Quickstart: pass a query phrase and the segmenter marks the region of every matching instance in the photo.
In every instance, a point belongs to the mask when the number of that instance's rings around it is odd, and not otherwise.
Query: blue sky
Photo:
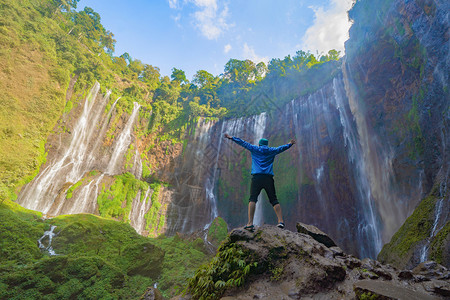
[[[351,6],[352,0],[166,0],[81,0],[78,4],[78,10],[88,6],[100,14],[105,28],[113,32],[117,41],[115,55],[118,56],[127,51],[133,58],[160,68],[161,74],[170,76],[172,68],[183,69],[190,81],[197,70],[205,70],[215,75],[223,73],[224,66],[229,59],[250,59],[256,63],[263,61],[267,63],[271,58],[283,58],[289,54],[294,55],[297,50],[325,53],[331,49],[344,51],[344,42],[348,37],[349,24],[346,12]]]

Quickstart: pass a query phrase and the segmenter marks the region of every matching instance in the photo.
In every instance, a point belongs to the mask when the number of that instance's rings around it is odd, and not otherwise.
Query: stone
[[[307,234],[320,243],[324,245],[329,248],[331,247],[335,247],[337,246],[335,242],[326,234],[316,227],[312,225],[305,224],[300,222],[297,222],[296,226],[299,233]]]
[[[144,294],[141,298],[141,300],[164,300],[164,299],[160,291],[156,288],[152,287],[148,287]]]
[[[421,263],[418,265],[412,270],[413,274],[418,275],[425,275],[427,278],[432,279],[444,278],[448,276],[449,276],[450,271],[449,273],[448,269],[441,265],[433,261],[428,261]]]
[[[410,280],[414,278],[414,277],[413,273],[409,270],[403,270],[399,272],[398,277],[399,279],[406,280]]]
[[[354,283],[354,290],[356,295],[358,299],[362,298],[369,293],[377,296],[375,299],[416,300],[428,300],[439,299],[439,298],[420,292],[416,291],[397,285],[392,284],[388,282],[381,281],[367,280],[362,280]]]
[[[434,293],[441,296],[448,297],[450,298],[450,283],[447,281],[439,280],[435,280],[433,281],[429,281],[422,284],[423,286],[426,291]]]

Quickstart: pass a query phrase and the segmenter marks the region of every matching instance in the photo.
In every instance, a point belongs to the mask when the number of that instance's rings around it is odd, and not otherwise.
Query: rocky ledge
[[[239,228],[233,230],[219,249],[217,254],[210,264],[199,270],[189,284],[190,296],[177,299],[219,299],[223,300],[240,299],[348,299],[448,299],[450,295],[450,271],[433,261],[422,263],[412,270],[399,270],[389,265],[383,265],[377,261],[366,258],[361,260],[351,255],[346,254],[324,233],[313,226],[298,223],[297,227],[300,232],[293,232],[272,226],[257,227],[253,232]]]

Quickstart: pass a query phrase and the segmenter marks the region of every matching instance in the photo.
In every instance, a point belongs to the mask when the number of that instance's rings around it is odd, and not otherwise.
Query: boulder
[[[428,300],[439,299],[438,297],[432,296],[421,292],[406,288],[400,285],[396,285],[389,282],[380,281],[376,280],[363,280],[355,283],[354,288],[355,293],[358,299],[370,299],[403,300]]]
[[[306,234],[310,236],[317,241],[322,244],[329,248],[337,246],[335,242],[326,234],[316,227],[312,225],[305,224],[300,222],[296,223],[297,231],[300,233]]]
[[[141,300],[164,300],[164,299],[160,291],[156,288],[152,287],[148,287],[144,294],[141,298]]]
[[[449,294],[448,281],[440,279],[448,273],[445,268],[437,264],[427,263],[419,267],[417,276],[411,271],[400,272],[393,267],[368,258],[361,260],[345,253],[337,247],[329,247],[313,238],[310,234],[298,233],[268,225],[264,225],[251,231],[240,228],[232,230],[220,248],[215,258],[195,277],[190,291],[200,292],[204,295],[215,294],[216,299],[226,300],[273,299],[373,299],[406,299],[410,300],[421,299],[441,299]],[[236,280],[233,274],[239,274],[239,283],[235,284]],[[314,230],[316,235],[328,236],[324,233]],[[315,228],[302,224],[300,228]],[[197,293],[193,298],[202,298]]]

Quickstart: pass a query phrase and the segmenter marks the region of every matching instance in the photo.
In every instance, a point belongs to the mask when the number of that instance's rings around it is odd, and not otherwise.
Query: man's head
[[[265,145],[263,146],[268,146],[268,140],[264,138],[263,138],[259,140],[259,146]]]

